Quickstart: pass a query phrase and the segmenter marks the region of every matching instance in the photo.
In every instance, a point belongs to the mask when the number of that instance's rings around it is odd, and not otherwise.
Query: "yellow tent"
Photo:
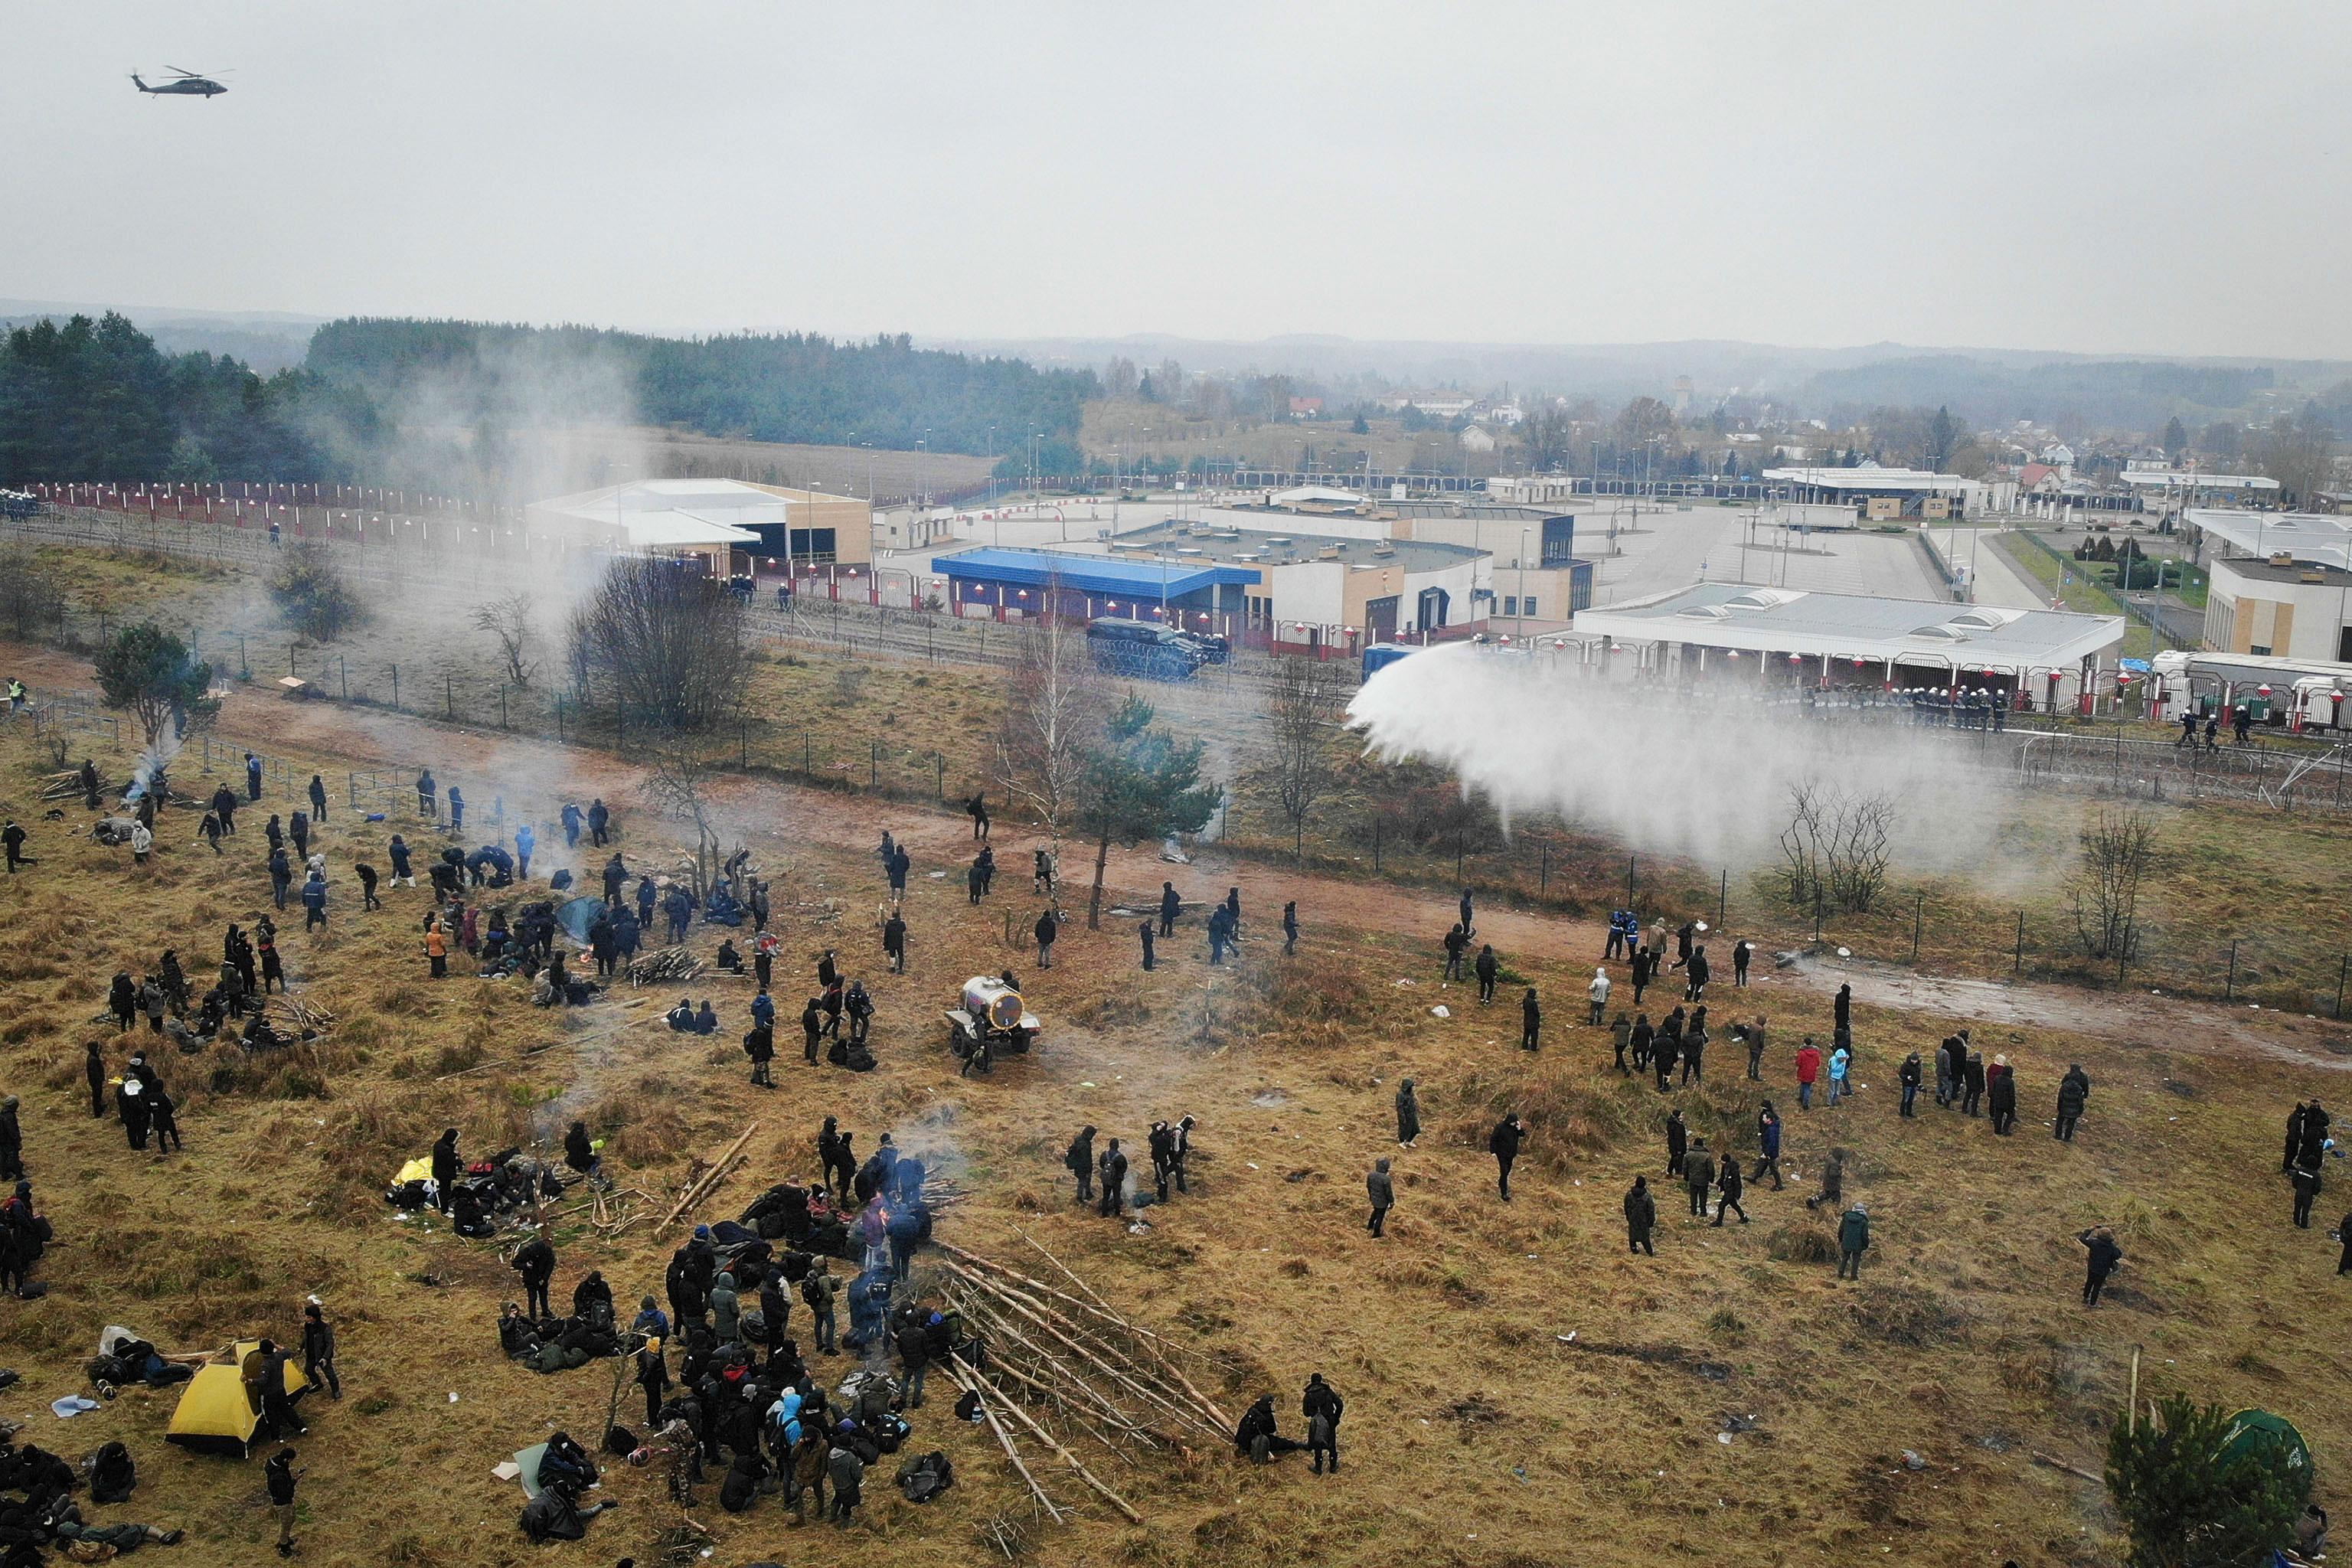
[[[252,1408],[241,1379],[244,1358],[257,1349],[258,1341],[236,1341],[228,1361],[209,1363],[199,1367],[183,1393],[167,1429],[167,1440],[195,1450],[246,1458],[259,1421],[258,1413]],[[284,1364],[285,1387],[290,1396],[309,1386],[302,1372],[290,1360]]]

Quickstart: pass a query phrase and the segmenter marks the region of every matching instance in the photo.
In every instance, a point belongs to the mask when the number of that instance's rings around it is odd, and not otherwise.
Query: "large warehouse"
[[[1645,601],[1591,609],[1577,618],[1576,633],[1602,658],[1631,654],[1637,667],[1692,679],[1748,679],[1828,686],[1954,687],[2028,693],[2037,700],[2065,702],[2099,689],[2098,672],[2115,667],[2126,626],[2122,617],[1702,583]]]
[[[1059,586],[1064,613],[1085,616],[1181,615],[1188,626],[1281,650],[1349,655],[1375,641],[1437,639],[1478,629],[1492,609],[1493,556],[1464,545],[1173,523],[1116,536],[1093,551],[977,549],[935,558],[931,570],[944,581],[955,613],[1015,616],[1042,608],[1049,583]]]
[[[871,508],[867,501],[815,491],[718,479],[669,479],[630,482],[534,502],[526,508],[526,527],[566,541],[637,553],[702,560],[714,574],[806,572],[812,568],[867,563],[872,558]]]

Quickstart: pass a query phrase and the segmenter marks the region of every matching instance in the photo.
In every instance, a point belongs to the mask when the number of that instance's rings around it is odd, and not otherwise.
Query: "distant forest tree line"
[[[121,314],[21,324],[0,339],[0,486],[65,478],[110,481],[329,480],[462,487],[508,426],[578,423],[650,423],[756,440],[988,454],[1031,450],[1033,432],[1061,447],[1074,441],[1083,404],[1098,391],[1092,372],[1040,371],[1024,362],[915,349],[904,335],[851,344],[798,333],[676,341],[585,329],[538,329],[449,321],[341,321],[320,328],[303,367],[260,377],[233,358],[200,352],[169,354]]]
[[[347,319],[322,325],[310,341],[304,369],[328,383],[365,392],[414,418],[462,426],[604,422],[678,426],[709,435],[771,442],[879,447],[992,455],[1028,443],[1034,431],[1062,438],[1076,433],[1083,405],[1100,390],[1091,371],[1041,371],[1024,361],[915,348],[905,333],[845,343],[811,334],[740,334],[677,340],[606,330],[396,319]]]

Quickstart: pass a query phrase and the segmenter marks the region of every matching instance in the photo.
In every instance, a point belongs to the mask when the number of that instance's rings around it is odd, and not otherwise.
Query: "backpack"
[[[878,1448],[885,1454],[897,1453],[911,1434],[911,1426],[903,1417],[894,1413],[887,1412],[876,1418],[871,1427],[871,1434]]]
[[[951,1463],[944,1453],[935,1450],[902,1462],[898,1473],[898,1485],[908,1501],[919,1504],[932,1500],[953,1484]]]

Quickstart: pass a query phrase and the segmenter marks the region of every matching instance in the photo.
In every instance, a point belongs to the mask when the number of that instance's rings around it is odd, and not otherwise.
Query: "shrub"
[[[352,591],[325,546],[316,543],[293,547],[268,580],[268,590],[289,625],[315,641],[331,641],[367,619],[366,607]]]

